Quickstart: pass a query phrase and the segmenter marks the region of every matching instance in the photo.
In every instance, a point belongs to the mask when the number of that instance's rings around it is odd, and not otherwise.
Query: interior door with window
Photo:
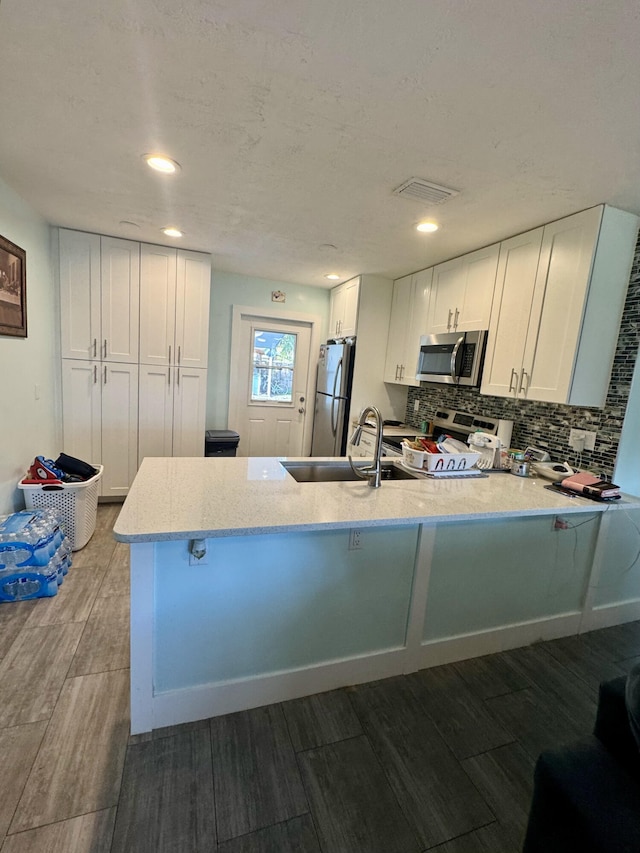
[[[309,324],[274,320],[243,315],[241,322],[240,339],[241,364],[237,367],[238,387],[234,389],[235,411],[232,425],[240,434],[238,456],[302,456],[305,419],[308,408],[307,391],[308,387],[311,331]]]

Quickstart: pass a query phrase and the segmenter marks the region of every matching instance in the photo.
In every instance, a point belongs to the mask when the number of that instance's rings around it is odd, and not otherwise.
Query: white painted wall
[[[235,428],[233,424],[227,424],[228,413],[232,314],[233,305],[240,305],[262,308],[278,308],[278,303],[272,302],[271,295],[272,291],[280,290],[286,294],[286,302],[280,305],[284,311],[318,315],[324,318],[319,337],[323,342],[327,338],[330,290],[269,280],[213,270],[210,309],[208,377],[206,429],[218,429]],[[316,360],[317,354],[312,354],[312,365]]]
[[[6,514],[24,506],[23,495],[15,486],[36,454],[56,458],[61,446],[59,377],[57,366],[59,356],[58,333],[58,309],[51,256],[49,225],[0,179],[0,234],[26,250],[27,302],[27,339],[0,336],[0,514]],[[39,400],[35,399],[35,385],[40,389]]]
[[[636,495],[640,495],[640,359],[637,358],[633,376],[619,444],[614,475],[614,482],[627,492]]]

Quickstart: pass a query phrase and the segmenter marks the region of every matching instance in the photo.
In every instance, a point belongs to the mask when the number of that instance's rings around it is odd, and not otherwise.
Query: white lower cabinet
[[[63,408],[63,452],[91,463],[104,465],[104,472],[100,484],[100,494],[104,497],[120,497],[126,495],[137,471],[138,444],[137,439],[138,407],[138,365],[63,359],[62,374]]]
[[[140,402],[138,456],[139,463],[147,456],[203,456],[205,429],[207,370],[186,368],[140,365]]]
[[[375,436],[364,431],[361,433],[360,443],[356,446],[350,445],[351,455],[355,458],[362,458],[375,459]]]

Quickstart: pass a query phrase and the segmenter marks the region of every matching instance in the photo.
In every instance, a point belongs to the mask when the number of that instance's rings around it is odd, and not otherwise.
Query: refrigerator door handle
[[[340,358],[337,365],[335,373],[332,393],[331,414],[331,424],[332,432],[335,438],[337,428],[337,422],[334,417],[335,413],[336,391],[341,372],[344,359]]]

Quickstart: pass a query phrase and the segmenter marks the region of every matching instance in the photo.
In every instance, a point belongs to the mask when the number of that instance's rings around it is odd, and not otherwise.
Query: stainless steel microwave
[[[422,336],[420,340],[420,350],[416,378],[421,381],[472,386],[479,386],[486,343],[486,330],[459,332]]]

